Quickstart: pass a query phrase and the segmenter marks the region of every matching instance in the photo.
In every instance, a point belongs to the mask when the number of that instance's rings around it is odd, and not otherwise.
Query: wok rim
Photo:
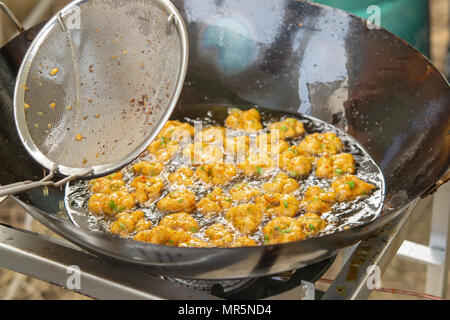
[[[430,183],[430,185],[419,192],[413,198],[390,211],[385,213],[381,212],[376,218],[359,226],[354,227],[321,237],[321,239],[329,238],[336,235],[341,235],[350,231],[359,231],[351,238],[360,238],[351,240],[352,244],[362,240],[366,236],[373,233],[378,229],[390,222],[408,207],[410,206],[430,188],[445,175],[449,168],[450,160],[450,156],[446,161],[446,167],[434,183]],[[148,264],[135,260],[131,261],[113,254],[108,254],[104,252],[87,245],[77,237],[70,237],[66,232],[76,234],[69,229],[71,228],[63,227],[67,224],[72,224],[72,222],[64,220],[60,218],[56,221],[64,228],[56,228],[49,218],[54,218],[51,214],[47,213],[40,209],[31,205],[27,204],[18,198],[13,197],[16,201],[30,213],[34,217],[54,232],[94,254],[99,254],[107,256],[116,260],[139,265],[151,266],[156,264]],[[391,32],[381,27],[379,30],[400,41],[424,60],[424,64],[428,64],[444,83],[449,87],[449,83],[445,76],[433,64],[428,58],[407,42]],[[356,19],[362,23],[367,23],[367,20],[340,9],[321,4],[301,1],[303,3],[339,13],[345,16],[349,16],[354,20]],[[237,251],[239,250],[248,252],[253,251],[260,250],[261,246],[255,247],[223,248],[179,248],[182,249],[191,249],[191,251],[209,249],[212,251],[219,249],[229,249]],[[264,246],[273,248],[284,247],[289,243],[284,243],[280,244],[272,244]],[[313,242],[318,238],[312,238],[299,241],[291,242],[290,243]],[[163,245],[156,245],[150,244],[159,248]],[[97,233],[89,231],[83,229],[84,232],[88,232]],[[174,253],[178,247],[173,247]],[[167,246],[162,247],[167,251]],[[167,262],[161,265],[167,266]],[[119,239],[127,241],[130,239]],[[384,208],[385,204],[381,207]]]

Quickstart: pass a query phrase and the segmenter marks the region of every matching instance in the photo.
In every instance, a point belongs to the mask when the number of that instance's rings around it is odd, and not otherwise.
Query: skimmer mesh
[[[80,29],[75,28],[77,10],[74,14],[62,16],[62,20],[67,27],[64,31],[56,20],[41,36],[36,45],[38,49],[27,57],[29,68],[25,68],[17,90],[23,90],[23,109],[26,128],[37,150],[53,163],[71,168],[87,168],[120,162],[137,150],[142,150],[160,125],[163,118],[167,118],[172,101],[184,78],[184,41],[179,28],[173,26],[168,34],[168,20],[171,13],[160,1],[109,1],[94,0],[77,2]]]

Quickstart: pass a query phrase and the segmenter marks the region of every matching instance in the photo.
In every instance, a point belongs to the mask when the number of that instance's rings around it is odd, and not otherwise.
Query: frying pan
[[[368,236],[390,221],[415,199],[425,194],[447,172],[450,161],[450,92],[448,83],[435,67],[421,54],[402,40],[384,29],[368,29],[364,20],[337,9],[301,1],[245,0],[173,0],[174,4],[182,14],[188,30],[190,47],[190,60],[184,89],[175,114],[192,105],[233,104],[241,105],[256,104],[270,109],[307,114],[331,123],[347,132],[362,144],[381,168],[385,177],[386,199],[382,212],[377,218],[365,224],[332,234],[303,241],[257,247],[227,248],[179,248],[136,242],[78,228],[70,222],[61,205],[64,198],[63,190],[51,189],[46,196],[40,189],[19,195],[16,199],[30,214],[56,233],[102,258],[119,260],[158,274],[187,278],[206,279],[234,279],[272,274],[305,266],[335,255],[339,250]],[[40,26],[36,26],[13,40],[0,50],[0,122],[0,184],[35,179],[42,176],[42,170],[27,154],[18,139],[12,116],[12,95],[16,71],[26,48]]]

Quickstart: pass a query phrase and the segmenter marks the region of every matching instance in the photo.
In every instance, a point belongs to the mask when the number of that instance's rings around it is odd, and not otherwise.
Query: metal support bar
[[[362,240],[341,270],[334,281],[328,289],[323,298],[327,300],[345,300],[343,299],[356,300],[367,299],[372,291],[376,286],[373,280],[376,275],[380,276],[384,272],[405,238],[407,229],[407,222],[410,215],[418,201],[417,199],[413,204],[406,209],[397,217],[391,222],[369,238]]]
[[[450,229],[450,221],[449,217],[450,213],[450,184],[446,184],[441,186],[433,196],[433,201],[431,225],[430,231],[429,246],[424,245],[408,241],[404,241],[397,254],[401,257],[419,263],[426,264],[427,268],[425,292],[436,296],[444,297],[446,293],[447,287],[448,271],[450,259],[450,239],[449,235]]]
[[[77,286],[77,282],[74,277],[79,276],[79,286],[74,288],[68,288],[74,291],[98,299],[181,299],[185,300],[196,299],[218,299],[213,296],[202,292],[179,286],[153,275],[107,260],[89,254],[64,241],[49,237],[13,228],[5,225],[0,225],[0,266],[65,288],[70,284]]]
[[[427,246],[406,240],[405,240],[398,251],[397,255],[403,258],[414,262],[423,263],[428,265],[441,266],[445,263],[445,252],[441,250],[431,248]]]
[[[448,270],[450,261],[450,239],[449,235],[450,225],[450,184],[448,183],[439,188],[439,190],[433,195],[433,205],[431,226],[430,235],[429,246],[432,251],[442,252],[443,256],[442,262],[438,265],[427,264],[427,270],[425,291],[426,293],[444,297],[447,289]]]

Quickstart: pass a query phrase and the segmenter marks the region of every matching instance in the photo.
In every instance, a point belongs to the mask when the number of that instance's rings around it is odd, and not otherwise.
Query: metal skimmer
[[[19,71],[15,89],[14,106],[16,125],[25,148],[41,165],[50,170],[50,174],[39,182],[26,181],[0,188],[0,195],[11,194],[46,185],[59,186],[78,177],[103,175],[121,168],[138,156],[158,133],[170,115],[179,97],[187,69],[188,45],[186,28],[179,13],[168,0],[84,0],[72,2],[51,19],[36,37],[26,55]],[[50,181],[55,172],[67,177],[57,182]]]

